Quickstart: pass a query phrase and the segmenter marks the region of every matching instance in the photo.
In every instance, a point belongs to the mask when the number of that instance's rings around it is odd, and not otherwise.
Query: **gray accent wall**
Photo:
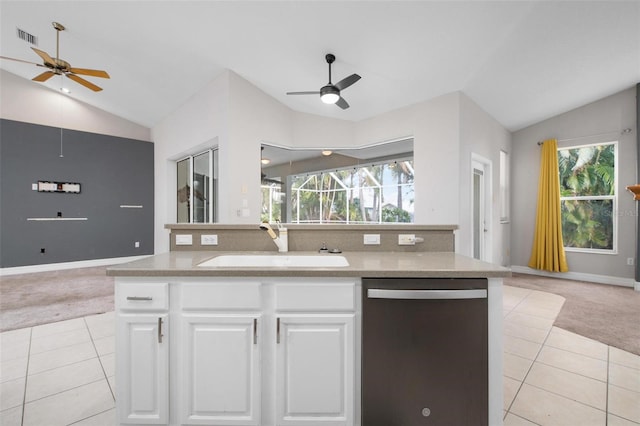
[[[0,268],[154,254],[154,144],[149,142],[66,129],[62,131],[62,158],[61,154],[61,129],[53,127],[2,119],[0,123]],[[37,192],[31,188],[39,181],[76,182],[81,184],[81,192],[77,194]],[[28,218],[55,218],[59,211],[63,219],[84,218],[88,220],[69,220],[35,221]],[[127,206],[143,206],[140,208],[121,208]]]

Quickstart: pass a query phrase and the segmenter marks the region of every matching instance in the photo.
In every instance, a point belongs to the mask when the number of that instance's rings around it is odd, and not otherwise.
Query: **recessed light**
[[[68,94],[72,93],[71,92],[70,89],[66,88],[67,87],[63,87],[60,89],[63,93]]]

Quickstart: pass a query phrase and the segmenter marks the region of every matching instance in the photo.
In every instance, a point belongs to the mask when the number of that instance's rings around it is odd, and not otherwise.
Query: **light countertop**
[[[230,276],[243,277],[363,277],[398,278],[406,277],[441,278],[496,278],[512,276],[510,269],[449,252],[421,252],[417,253],[397,252],[346,252],[339,254],[347,259],[349,266],[341,267],[198,267],[199,263],[217,256],[245,254],[259,255],[261,254],[291,256],[302,255],[335,256],[331,254],[319,254],[315,252],[294,251],[286,253],[267,252],[184,251],[160,254],[132,262],[112,266],[107,269],[107,275],[121,277],[226,277]]]

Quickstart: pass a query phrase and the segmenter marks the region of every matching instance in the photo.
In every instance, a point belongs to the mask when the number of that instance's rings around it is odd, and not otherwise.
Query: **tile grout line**
[[[529,373],[536,361],[550,334],[553,327],[550,327],[545,338],[537,352],[535,357],[530,366],[519,385],[517,391],[516,391],[507,411],[508,414],[513,405]],[[531,421],[528,418],[527,420]],[[512,354],[516,356],[518,355]]]
[[[609,414],[609,398],[610,376],[610,347],[611,346],[607,345],[607,363],[606,386],[606,390],[605,394],[606,396],[605,405],[606,413],[605,422],[605,426],[608,426]]]
[[[96,355],[104,376],[104,378],[106,381],[113,399],[114,399],[115,402],[115,395],[112,388],[107,376],[106,373],[101,357],[98,352],[93,336],[86,320],[86,317],[83,317],[83,320],[87,328],[91,341],[93,347],[96,353]]]
[[[30,327],[29,334],[29,347],[27,355],[27,363],[25,371],[24,386],[22,405],[21,426],[24,425],[24,419],[26,408],[26,397],[28,381],[28,376],[31,353],[31,347],[33,331],[33,327]]]

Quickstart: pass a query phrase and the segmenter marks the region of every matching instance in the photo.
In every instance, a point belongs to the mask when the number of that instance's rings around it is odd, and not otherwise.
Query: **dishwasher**
[[[362,327],[362,426],[419,426],[432,425],[443,426],[488,425],[488,312],[486,279],[364,278],[363,282]]]

